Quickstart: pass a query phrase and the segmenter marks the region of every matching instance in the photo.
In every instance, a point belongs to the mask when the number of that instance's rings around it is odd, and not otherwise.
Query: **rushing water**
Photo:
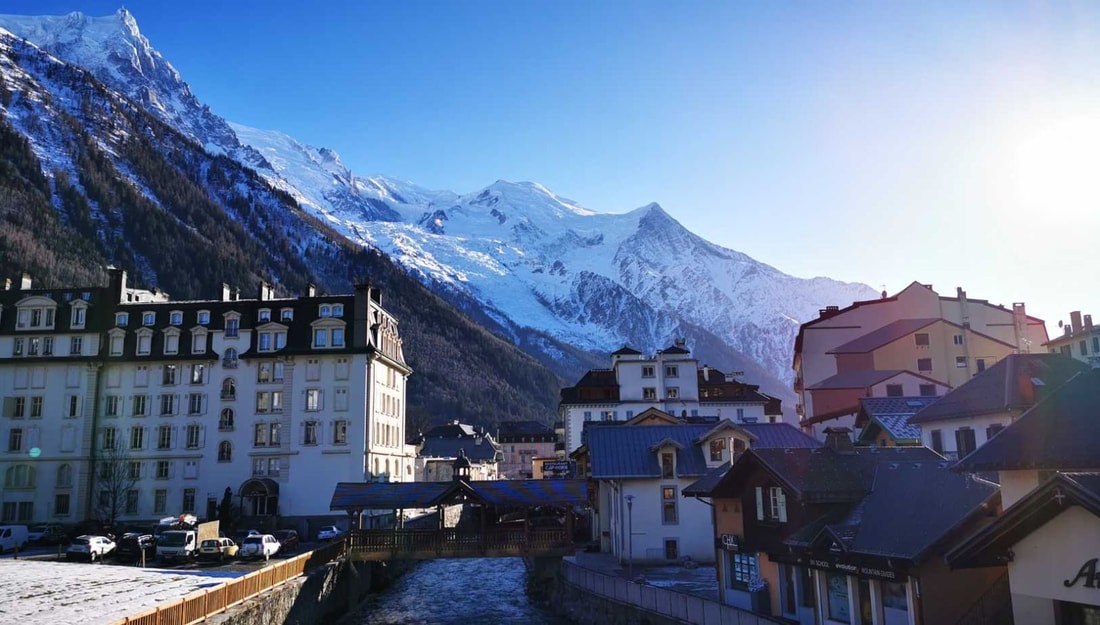
[[[492,559],[445,559],[425,561],[400,579],[388,589],[367,599],[354,617],[348,619],[349,625],[452,624],[566,625],[570,622],[556,616],[546,609],[533,603],[526,592],[526,573],[523,561],[518,558],[496,558]]]

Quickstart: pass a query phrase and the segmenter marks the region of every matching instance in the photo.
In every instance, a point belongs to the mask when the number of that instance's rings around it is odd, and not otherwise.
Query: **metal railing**
[[[307,571],[332,561],[345,555],[345,541],[341,540],[287,560],[275,563],[213,588],[190,594],[174,602],[148,609],[140,613],[116,621],[110,625],[191,625],[228,609],[287,581],[298,577]]]

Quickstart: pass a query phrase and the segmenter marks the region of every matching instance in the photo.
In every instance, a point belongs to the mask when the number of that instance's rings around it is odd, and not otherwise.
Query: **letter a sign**
[[[1073,580],[1063,580],[1064,587],[1072,587],[1079,581],[1084,580],[1084,587],[1089,588],[1096,588],[1100,583],[1100,579],[1098,579],[1097,570],[1098,558],[1094,558],[1084,563]]]

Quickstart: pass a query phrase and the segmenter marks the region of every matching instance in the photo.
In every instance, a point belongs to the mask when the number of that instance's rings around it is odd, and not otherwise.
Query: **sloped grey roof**
[[[918,318],[897,320],[826,352],[830,354],[857,353],[866,353],[900,339],[940,320],[936,318]]]
[[[983,445],[959,461],[957,466],[962,470],[971,471],[1016,469],[1093,470],[1100,468],[1100,369],[1082,371],[1025,412],[1015,421]]]
[[[670,439],[680,443],[683,447],[676,451],[677,474],[681,476],[701,476],[708,472],[701,448],[694,441],[710,431],[713,425],[622,425],[614,427],[592,427],[587,430],[587,443],[591,458],[591,476],[595,479],[634,477],[639,478],[658,478],[661,474],[658,452],[649,450],[653,445],[665,439]]]
[[[682,496],[709,496],[710,492],[731,466],[731,462],[726,462],[711,470],[701,478],[682,490]]]
[[[920,397],[872,397],[860,399],[860,409],[857,415],[855,426],[863,428],[859,441],[867,440],[872,424],[884,430],[895,440],[912,440],[919,441],[921,437],[920,425],[910,424],[910,417],[939,399],[933,396]]]
[[[497,454],[501,452],[500,447],[486,438],[426,438],[418,456],[424,458],[457,458],[460,450],[464,450],[467,458],[473,462],[490,462],[499,459]],[[477,444],[476,440],[481,440],[481,444]]]
[[[804,433],[792,425],[785,423],[742,423],[737,425],[757,438],[750,445],[754,448],[807,448],[822,447],[822,442]]]
[[[835,389],[866,388],[903,373],[908,373],[904,370],[858,370],[838,373],[808,387],[808,390],[825,389]]]
[[[963,418],[1030,407],[1038,398],[1050,393],[1077,373],[1088,369],[1088,365],[1060,354],[1043,353],[1039,354],[1010,354],[945,395],[938,401],[923,409],[910,419],[910,424],[915,424]]]

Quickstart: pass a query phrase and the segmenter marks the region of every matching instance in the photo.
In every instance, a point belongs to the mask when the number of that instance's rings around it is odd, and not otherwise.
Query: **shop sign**
[[[1088,588],[1095,588],[1100,587],[1100,577],[1097,572],[1097,566],[1099,558],[1094,558],[1085,562],[1080,568],[1075,577],[1071,580],[1063,580],[1064,587],[1074,587],[1078,582],[1083,580],[1083,587]]]
[[[718,547],[727,551],[736,552],[740,552],[740,537],[733,534],[722,534],[717,538]]]
[[[850,563],[832,559],[810,558],[804,563],[813,568],[834,571],[855,576],[893,582],[903,581],[906,576],[885,566]]]

